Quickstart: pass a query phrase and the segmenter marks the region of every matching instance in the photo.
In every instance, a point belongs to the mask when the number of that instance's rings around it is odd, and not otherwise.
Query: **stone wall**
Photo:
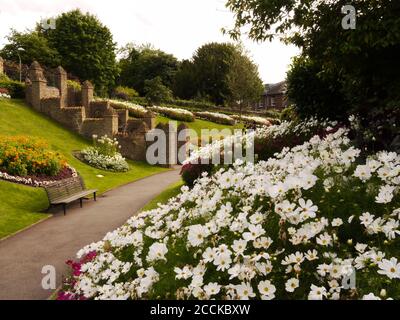
[[[146,134],[155,129],[155,115],[149,111],[143,119],[130,119],[127,110],[117,110],[111,107],[109,101],[94,101],[94,87],[88,80],[83,83],[81,93],[67,87],[67,73],[62,67],[58,67],[54,75],[55,87],[49,86],[39,63],[33,62],[29,69],[26,81],[26,101],[36,110],[43,113],[68,128],[89,139],[94,135],[101,136],[106,135],[112,138],[117,138],[121,146],[121,154],[127,158],[139,161],[146,161],[146,150],[153,142],[146,142]],[[176,164],[177,147],[182,146],[182,142],[178,143],[168,143],[166,157],[169,161],[167,167]],[[187,127],[178,126],[178,132],[161,124],[160,128],[169,136],[174,137],[171,141],[176,141],[177,133]]]

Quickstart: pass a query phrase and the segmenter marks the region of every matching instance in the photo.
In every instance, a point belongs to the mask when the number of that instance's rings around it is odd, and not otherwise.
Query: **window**
[[[270,100],[270,105],[273,107],[277,106],[276,105],[275,98],[271,97]]]

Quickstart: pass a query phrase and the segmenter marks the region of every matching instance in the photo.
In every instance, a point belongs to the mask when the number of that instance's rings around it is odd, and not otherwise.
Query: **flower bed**
[[[235,124],[235,120],[231,117],[227,115],[219,113],[207,112],[196,112],[195,115],[200,118],[216,123],[226,125],[233,125]]]
[[[261,117],[253,116],[249,116],[241,115],[243,116],[234,115],[233,118],[239,121],[250,124],[253,124],[265,126],[269,126],[272,124],[270,119],[265,118]],[[276,121],[275,119],[274,123]]]
[[[46,185],[56,181],[75,176],[77,176],[75,169],[69,166],[61,155],[53,151],[49,150],[46,142],[42,140],[23,136],[10,137],[6,136],[0,136],[0,179],[12,182],[38,187]]]
[[[148,108],[155,112],[163,115],[171,119],[179,121],[187,122],[191,122],[195,121],[195,117],[193,113],[184,109],[174,108],[155,106],[151,107]]]
[[[285,149],[274,157],[256,164],[244,164],[239,161],[231,168],[222,169],[212,176],[205,176],[198,180],[193,189],[183,187],[180,195],[156,209],[134,216],[122,227],[107,234],[103,240],[89,245],[78,252],[79,261],[73,264],[74,273],[67,281],[59,297],[69,299],[264,299],[343,299],[400,298],[399,228],[400,220],[400,156],[395,153],[381,152],[364,160],[360,158],[360,151],[351,145],[346,129],[341,128],[323,138],[315,136],[302,145]],[[356,288],[342,286],[354,270],[357,278]]]
[[[55,176],[64,168],[67,166],[66,159],[58,153],[48,149],[48,145],[45,141],[26,136],[15,136],[17,137],[0,136],[0,170],[14,176],[34,176],[45,175],[50,177]]]
[[[139,105],[128,102],[121,101],[115,100],[109,100],[110,102],[111,107],[112,107],[116,109],[127,109],[129,114],[129,116],[136,118],[143,118],[147,115],[148,111],[147,109]]]
[[[92,166],[103,170],[117,172],[124,172],[129,170],[129,166],[124,157],[117,151],[119,146],[117,141],[115,138],[114,140],[106,136],[106,135],[98,139],[94,134],[93,138],[94,146],[86,148],[79,153],[78,158]]]
[[[77,171],[73,168],[68,165],[61,170],[57,176],[49,177],[44,175],[34,176],[26,176],[24,177],[11,175],[5,172],[0,171],[0,179],[2,179],[10,182],[22,184],[34,187],[43,187],[47,185],[51,184],[57,181],[73,177],[77,177],[78,175]]]
[[[11,99],[11,97],[8,90],[4,88],[0,88],[0,99]]]

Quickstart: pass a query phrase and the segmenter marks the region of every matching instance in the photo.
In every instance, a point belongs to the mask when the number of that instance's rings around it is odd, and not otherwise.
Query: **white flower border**
[[[35,187],[43,187],[53,183],[60,180],[37,181],[36,181],[30,178],[29,179],[17,176],[15,176],[2,172],[0,172],[0,179],[10,182],[13,182]],[[68,167],[72,172],[72,177],[78,177],[78,174],[76,170],[72,167],[68,165]]]

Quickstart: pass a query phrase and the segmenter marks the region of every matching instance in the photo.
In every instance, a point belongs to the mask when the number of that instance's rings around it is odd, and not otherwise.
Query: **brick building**
[[[260,101],[257,106],[258,109],[276,109],[281,110],[287,107],[288,103],[287,94],[287,89],[286,80],[278,83],[272,84],[265,84],[265,90],[262,96]]]

